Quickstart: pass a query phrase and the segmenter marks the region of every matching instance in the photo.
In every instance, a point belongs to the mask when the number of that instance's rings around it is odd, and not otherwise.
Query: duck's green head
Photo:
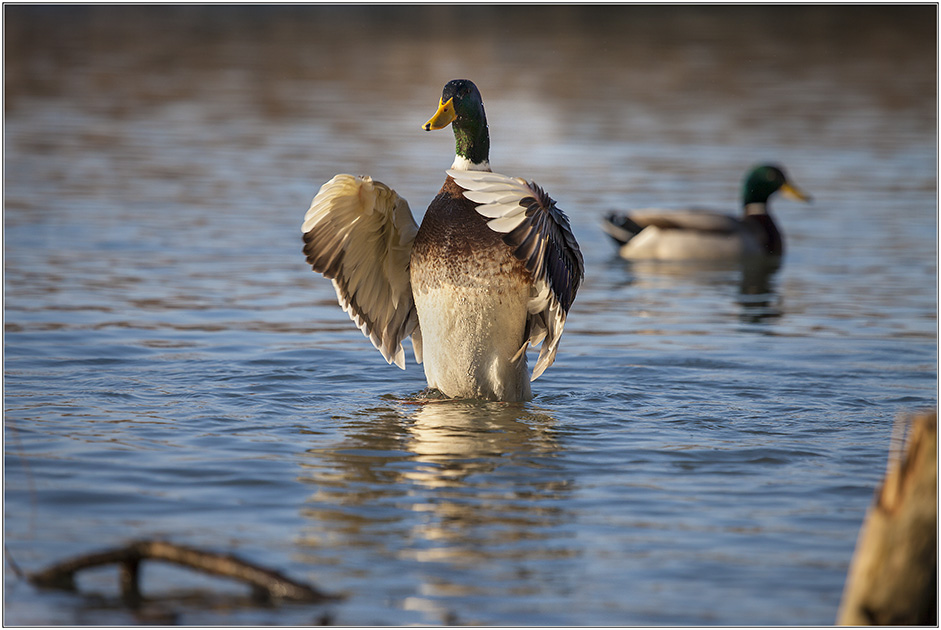
[[[456,143],[455,152],[457,157],[469,161],[471,166],[487,165],[489,153],[489,134],[482,100],[479,90],[473,82],[465,79],[456,79],[447,83],[444,87],[437,111],[423,126],[426,131],[442,129],[452,124]]]
[[[763,165],[755,168],[747,175],[743,187],[743,203],[747,205],[753,203],[766,203],[771,195],[780,190],[785,197],[795,200],[809,202],[811,197],[789,182],[782,169],[771,165]]]

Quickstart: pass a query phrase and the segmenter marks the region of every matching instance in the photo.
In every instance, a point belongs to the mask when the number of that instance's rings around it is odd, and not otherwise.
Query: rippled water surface
[[[489,7],[69,8],[6,6],[4,142],[5,402],[4,531],[7,556],[28,572],[77,554],[151,536],[241,556],[347,597],[330,606],[205,606],[172,599],[162,620],[191,624],[491,624],[495,625],[832,624],[859,526],[883,468],[896,415],[937,405],[936,8]],[[425,384],[420,366],[389,367],[339,308],[331,284],[309,270],[301,254],[300,221],[318,186],[338,172],[367,173],[397,189],[419,217],[441,184],[454,152],[450,132],[422,133],[447,79],[473,78],[488,106],[494,170],[537,180],[568,213],[586,260],[586,280],[570,315],[556,363],[534,384],[535,400],[528,404],[411,403]],[[781,163],[814,203],[773,202],[789,250],[779,271],[621,262],[599,226],[605,211],[640,206],[710,206],[735,212],[744,170],[763,160]],[[6,563],[5,624],[125,624],[148,621],[113,603],[117,574],[102,569],[80,579],[83,595],[36,591]],[[145,592],[165,596],[182,584],[239,591],[159,566],[144,571]]]

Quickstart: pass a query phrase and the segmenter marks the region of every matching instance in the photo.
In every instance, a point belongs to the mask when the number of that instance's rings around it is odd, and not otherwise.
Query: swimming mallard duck
[[[456,143],[455,159],[437,196],[432,200],[418,228],[406,201],[389,187],[367,176],[337,175],[319,190],[303,220],[304,252],[313,269],[333,281],[339,303],[390,364],[405,368],[402,340],[411,336],[416,362],[423,363],[428,386],[449,397],[517,401],[532,399],[526,354],[527,346],[543,344],[530,380],[535,380],[554,360],[567,315],[584,273],[583,259],[566,216],[537,184],[491,172],[489,161],[489,133],[481,95],[471,80],[453,80],[445,85],[436,113],[422,128],[433,131],[452,125]]]
[[[673,211],[657,209],[643,209],[624,214],[610,213],[603,222],[603,230],[619,244],[619,255],[630,260],[693,260],[738,258],[751,255],[782,256],[784,249],[783,238],[770,215],[768,205],[769,197],[779,190],[788,198],[807,202],[811,198],[788,182],[784,172],[777,166],[763,165],[755,168],[746,175],[743,187],[743,216],[739,218],[719,213],[697,210]]]

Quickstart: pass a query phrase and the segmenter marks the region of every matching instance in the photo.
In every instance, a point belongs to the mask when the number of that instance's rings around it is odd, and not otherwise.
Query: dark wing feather
[[[532,182],[533,196],[522,198],[519,203],[525,208],[525,219],[515,228],[504,236],[503,240],[514,250],[515,255],[526,263],[528,269],[538,278],[545,278],[566,314],[570,308],[584,275],[584,265],[582,256],[566,216],[542,188]]]
[[[465,191],[465,197],[479,204],[476,211],[489,220],[487,225],[495,231],[503,234],[503,240],[511,249],[516,257],[525,263],[533,278],[533,296],[529,305],[530,319],[527,323],[528,334],[527,344],[542,344],[541,352],[533,371],[533,381],[553,362],[566,317],[584,276],[584,262],[567,217],[543,189],[536,184],[490,172],[449,170],[448,172]]]

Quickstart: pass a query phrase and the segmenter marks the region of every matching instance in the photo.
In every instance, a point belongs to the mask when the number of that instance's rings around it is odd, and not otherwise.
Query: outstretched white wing
[[[417,315],[412,296],[409,275],[409,261],[412,244],[418,229],[406,201],[387,186],[366,176],[339,174],[322,186],[305,215],[302,228],[305,243],[304,252],[313,269],[332,280],[339,303],[387,361],[405,369],[404,354],[401,341],[414,333],[413,341],[417,362],[422,362]]]
[[[553,363],[568,312],[584,275],[583,259],[567,218],[550,197],[536,184],[492,172],[480,171],[448,170],[448,174],[465,190],[464,197],[478,204],[476,211],[487,219],[490,228],[503,235],[503,240],[511,249],[516,257],[525,263],[533,278],[533,295],[528,306],[527,336],[519,354],[529,345],[543,344],[533,372],[532,381]]]

